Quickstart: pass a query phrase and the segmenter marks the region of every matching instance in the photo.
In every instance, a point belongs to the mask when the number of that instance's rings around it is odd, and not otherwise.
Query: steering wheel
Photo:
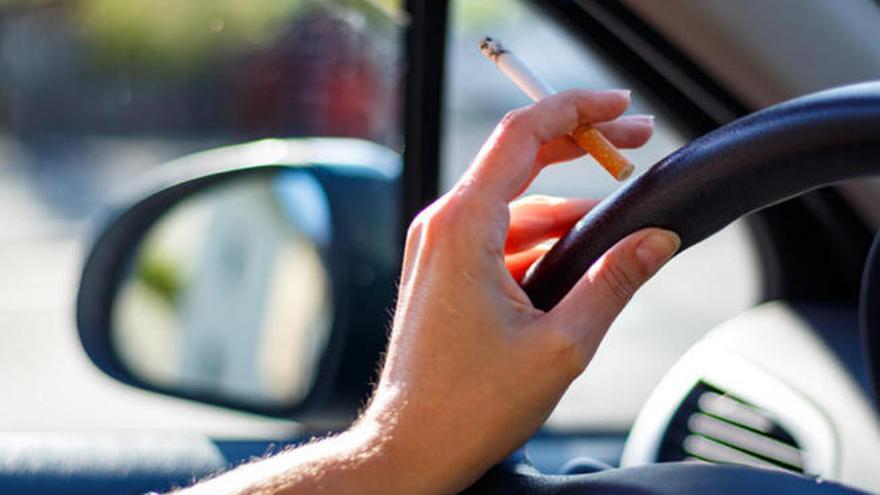
[[[825,91],[788,101],[732,122],[696,140],[660,161],[636,180],[609,197],[580,220],[528,273],[522,286],[537,308],[548,310],[561,300],[586,270],[617,241],[636,230],[652,226],[673,230],[682,237],[681,251],[706,238],[743,215],[830,183],[880,172],[880,82],[871,82]],[[512,458],[490,470],[464,493],[603,494],[664,494],[697,493],[734,494],[772,491],[777,494],[839,494],[862,493],[841,485],[782,472],[745,467],[687,463],[666,463],[580,475],[541,475],[522,458]],[[878,383],[878,356],[872,356],[874,383]],[[878,342],[876,335],[868,341]]]

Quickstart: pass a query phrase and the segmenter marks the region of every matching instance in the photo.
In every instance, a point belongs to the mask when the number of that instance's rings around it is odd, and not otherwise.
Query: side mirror
[[[156,392],[267,415],[332,423],[351,419],[365,398],[383,346],[400,260],[398,191],[399,155],[377,145],[357,140],[312,138],[262,141],[195,154],[162,166],[147,193],[135,194],[99,233],[83,270],[77,304],[77,325],[83,346],[94,363],[110,376],[129,384]]]

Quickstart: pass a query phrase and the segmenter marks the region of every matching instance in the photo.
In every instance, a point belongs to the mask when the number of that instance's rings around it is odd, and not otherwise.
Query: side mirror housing
[[[263,141],[199,153],[165,164],[140,191],[131,194],[100,231],[83,268],[76,310],[78,333],[88,356],[102,371],[125,383],[156,392],[259,414],[338,425],[353,418],[368,393],[386,338],[386,328],[400,262],[399,155],[378,145],[353,139],[311,138]]]

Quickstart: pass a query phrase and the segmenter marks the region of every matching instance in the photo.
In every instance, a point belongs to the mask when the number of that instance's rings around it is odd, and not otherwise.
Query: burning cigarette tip
[[[499,41],[487,36],[481,40],[479,47],[482,54],[489,58],[494,60],[507,51],[501,44]]]

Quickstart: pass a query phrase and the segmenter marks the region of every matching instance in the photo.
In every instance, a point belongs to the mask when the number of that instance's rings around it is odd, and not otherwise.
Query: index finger
[[[536,158],[541,144],[572,132],[581,125],[613,120],[622,114],[630,103],[629,91],[623,90],[597,91],[571,90],[548,97],[529,106],[508,113],[495,129],[480,151],[468,170],[456,186],[462,196],[480,197],[494,204],[511,201],[525,188],[536,174],[535,168],[542,165]]]

